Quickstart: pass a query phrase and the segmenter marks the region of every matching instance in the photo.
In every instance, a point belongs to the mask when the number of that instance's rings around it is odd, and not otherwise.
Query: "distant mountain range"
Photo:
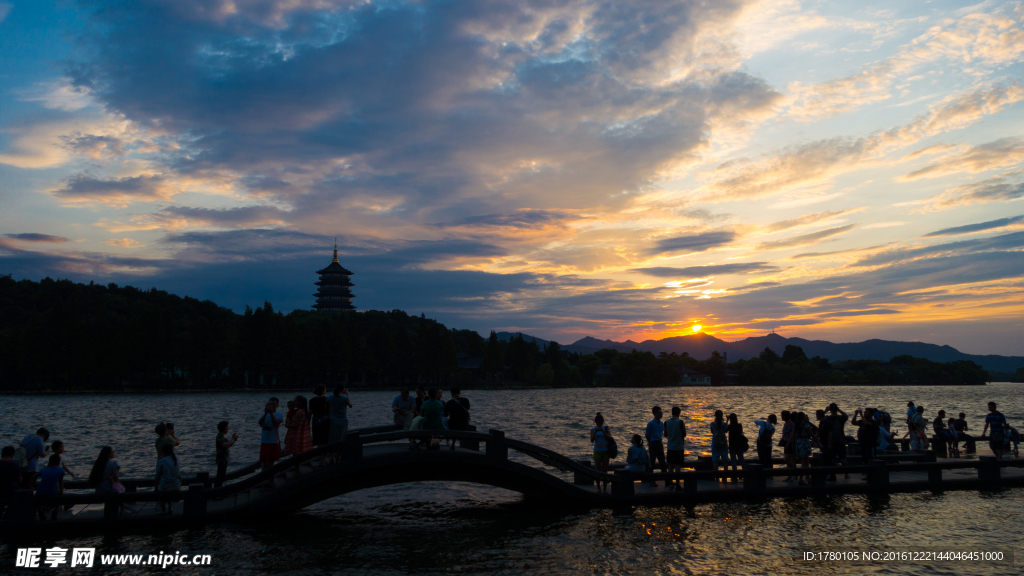
[[[756,357],[767,347],[781,355],[787,345],[800,346],[808,357],[820,356],[834,362],[855,359],[867,359],[885,361],[900,355],[907,355],[939,362],[970,360],[993,372],[1013,372],[1024,366],[1024,356],[981,355],[965,354],[948,345],[939,345],[917,342],[905,342],[874,339],[856,343],[836,343],[820,340],[808,340],[800,338],[788,338],[775,334],[748,338],[733,342],[728,342],[704,333],[637,342],[629,340],[622,342],[585,337],[569,345],[562,345],[563,349],[588,355],[606,347],[627,353],[634,350],[656,353],[687,353],[692,357],[703,360],[711,356],[712,351],[727,355],[729,361]],[[507,340],[516,333],[501,332],[497,335],[500,340]],[[546,346],[549,341],[536,338],[538,345]],[[523,334],[527,340],[534,337]]]

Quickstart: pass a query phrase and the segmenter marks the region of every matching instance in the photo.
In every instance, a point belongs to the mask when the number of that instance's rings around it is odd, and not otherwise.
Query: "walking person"
[[[234,433],[229,439],[227,436],[229,425],[228,421],[222,421],[217,424],[218,433],[215,440],[216,460],[217,468],[214,487],[218,488],[222,486],[226,475],[227,466],[230,459],[230,448],[234,445],[238,438],[238,434]]]
[[[312,445],[315,447],[325,445],[329,442],[330,408],[329,402],[325,396],[326,392],[326,386],[322,384],[318,384],[314,389],[314,396],[308,403]],[[320,466],[325,465],[325,455],[321,454],[319,461]]]
[[[1006,428],[1008,424],[1004,415],[997,410],[997,404],[994,402],[988,402],[989,413],[986,417],[982,435],[984,437],[991,427],[991,433],[989,437],[989,446],[997,460],[1001,460],[1005,448]]]
[[[283,421],[283,417],[280,413],[275,411],[275,403],[269,402],[265,405],[264,412],[258,420],[258,424],[262,429],[259,457],[263,472],[269,469],[280,459],[280,446],[279,427]],[[273,478],[268,478],[263,485],[263,489],[269,489],[273,487]]]
[[[770,414],[763,420],[755,420],[754,422],[758,429],[758,434],[755,443],[760,465],[766,470],[773,468],[772,459],[772,440],[778,422],[776,414]]]
[[[399,426],[404,429],[408,429],[411,418],[412,412],[415,407],[415,399],[410,396],[410,391],[407,387],[403,387],[400,391],[399,395],[395,397],[392,403],[393,421],[395,426]]]
[[[716,410],[714,414],[714,419],[709,425],[711,433],[712,465],[714,470],[717,472],[720,463],[724,472],[728,472],[728,460],[727,462],[729,448],[728,435],[728,424],[725,422],[722,410]],[[724,482],[728,479],[724,476],[721,476],[719,481]]]
[[[662,472],[666,472],[667,468],[663,440],[665,432],[665,425],[662,421],[663,413],[659,406],[653,406],[652,411],[653,419],[648,422],[646,427],[645,434],[648,444],[648,451],[652,467],[652,471],[655,464],[659,465]],[[665,486],[667,487],[672,486],[672,482],[666,479]],[[652,480],[649,484],[653,487],[657,486],[657,482]]]
[[[155,475],[155,490],[158,492],[176,492],[180,491],[181,485],[180,472],[178,460],[175,454],[173,446],[165,445],[162,449],[162,457],[158,462]],[[160,500],[159,505],[161,510],[161,514],[168,515],[172,514],[173,501]]]
[[[728,417],[728,442],[729,462],[734,472],[737,471],[737,466],[741,469],[745,469],[745,463],[744,456],[746,451],[749,450],[749,442],[747,438],[743,433],[743,427],[738,421],[738,416],[734,413],[730,413]]]
[[[50,452],[45,444],[49,437],[49,432],[45,427],[41,427],[33,434],[29,434],[24,438],[15,452],[14,461],[20,465],[22,477],[22,487],[30,490],[34,489],[40,458],[49,458]]]
[[[610,429],[605,423],[603,415],[599,412],[595,414],[594,425],[590,432],[590,441],[593,445],[593,457],[596,470],[607,475],[610,461],[609,443],[613,440]],[[601,485],[603,492],[607,492],[608,484],[608,480],[603,480]]]

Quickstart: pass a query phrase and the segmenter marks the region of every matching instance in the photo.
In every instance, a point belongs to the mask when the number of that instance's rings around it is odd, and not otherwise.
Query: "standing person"
[[[649,457],[643,446],[643,440],[639,434],[634,434],[632,438],[631,445],[627,452],[627,471],[640,474],[646,473],[651,466]]]
[[[610,429],[605,423],[603,415],[597,411],[594,421],[595,425],[590,432],[590,440],[593,445],[593,455],[595,466],[598,471],[607,474],[610,461],[609,447],[608,444],[612,437]],[[608,486],[608,481],[604,480],[602,484],[602,491],[606,493]]]
[[[314,389],[314,396],[309,402],[309,415],[311,423],[311,434],[313,447],[325,445],[329,442],[330,406],[326,396],[326,386],[322,384],[318,384]],[[325,465],[325,455],[321,455],[319,461],[320,466]]]
[[[155,475],[155,490],[159,492],[175,492],[180,491],[181,483],[179,465],[173,446],[165,445],[162,449],[162,457],[158,462]],[[160,500],[159,503],[162,514],[169,515],[172,513],[173,502]]]
[[[826,415],[826,410],[816,410],[815,414],[818,425],[817,433],[814,440],[820,446],[822,461],[822,466],[829,467],[834,466],[834,454],[832,450],[832,429],[831,424]],[[834,480],[834,475],[827,475],[825,481]]]
[[[263,472],[271,468],[280,457],[280,445],[279,428],[284,419],[280,413],[275,411],[275,406],[271,401],[265,405],[264,411],[257,423],[262,428],[259,458]],[[273,479],[269,478],[264,484],[263,488],[268,489],[273,487]]]
[[[61,464],[61,460],[58,455],[54,454],[49,457],[48,466],[39,471],[39,483],[35,492],[36,496],[54,496],[63,495],[64,491],[64,479],[65,473]],[[44,520],[47,512],[51,512],[51,520],[56,520],[58,511],[60,507],[58,504],[51,507],[47,506],[38,506],[37,510],[40,520]]]
[[[53,454],[58,456],[61,466],[65,473],[73,478],[77,477],[70,469],[64,459],[63,455],[65,451],[65,444],[61,441],[54,441],[51,446],[51,450]]]
[[[39,459],[48,457],[50,453],[45,444],[49,437],[49,432],[45,427],[41,427],[33,434],[27,435],[20,444],[14,457],[14,461],[20,461],[22,478],[22,488],[34,489],[34,484],[38,469]]]
[[[161,457],[163,447],[168,445],[176,448],[180,443],[176,437],[173,426],[165,423],[159,423],[154,430],[158,437],[155,442],[155,448],[158,461]]]
[[[284,421],[284,425],[286,429],[286,434],[282,454],[283,457],[294,453],[289,450],[296,442],[298,427],[295,417],[297,412],[296,406],[294,401],[288,401]]]
[[[659,406],[653,406],[652,411],[653,419],[648,422],[645,431],[645,436],[648,442],[648,450],[653,472],[653,466],[657,463],[663,473],[667,471],[663,440],[665,432],[665,426],[662,421],[663,413]],[[672,486],[672,482],[666,479],[665,486],[667,487]],[[653,487],[658,486],[654,480],[649,483]]]
[[[866,408],[863,410],[857,409],[851,422],[851,424],[858,426],[857,437],[864,465],[869,465],[874,459],[874,453],[878,443],[878,431],[873,417],[874,413],[874,408]]]
[[[443,420],[444,410],[444,404],[440,399],[443,393],[440,389],[430,389],[427,394],[427,399],[422,402],[421,411],[423,415],[423,420],[421,425],[423,430],[439,431],[444,430],[444,424]],[[428,448],[430,450],[440,450],[440,438],[431,438]]]
[[[229,425],[228,421],[222,421],[217,424],[218,433],[215,440],[216,458],[217,468],[214,487],[218,488],[222,486],[226,475],[227,466],[230,460],[230,448],[234,445],[238,438],[238,434],[234,433],[229,439],[227,436]]]
[[[12,446],[4,446],[0,452],[0,499],[13,497],[15,491],[21,483],[23,478],[21,467],[14,462],[15,448]],[[2,511],[2,505],[0,505],[0,511]]]
[[[400,426],[404,429],[408,429],[412,412],[415,407],[415,399],[410,396],[410,391],[407,387],[403,387],[400,391],[399,395],[395,397],[392,403],[393,421],[396,426]]]
[[[915,415],[911,416],[910,422],[914,423],[918,430],[918,431],[926,434],[927,427],[927,423],[924,417],[925,407],[923,406],[917,406]]]
[[[468,399],[461,396],[461,389],[454,386],[451,390],[451,398],[445,405],[444,413],[448,418],[448,426],[449,430],[460,431],[464,431],[468,429],[470,421],[470,403]],[[450,450],[454,450],[456,445],[454,438],[450,446]],[[414,404],[410,399],[410,403]]]
[[[685,440],[686,434],[685,423],[680,419],[681,409],[677,406],[673,406],[671,410],[672,417],[665,422],[664,426],[667,454],[667,462],[669,473],[682,472],[685,461]],[[671,482],[672,489],[677,491],[681,489],[678,479],[672,479]]]
[[[769,414],[765,420],[757,420],[754,422],[758,429],[758,435],[756,441],[756,447],[760,464],[765,470],[773,468],[772,459],[772,439],[775,432],[778,420],[775,414]]]
[[[809,421],[809,417],[802,412],[790,416],[794,422],[794,427],[790,437],[790,443],[793,444],[795,457],[796,456],[803,468],[810,468],[810,462],[809,461],[812,450],[812,440],[817,432]],[[802,485],[807,484],[805,475],[798,476],[798,483]]]
[[[826,417],[830,430],[831,444],[830,451],[836,463],[845,466],[849,465],[847,457],[847,442],[845,426],[849,419],[847,414],[841,410],[837,404],[833,402],[827,408],[828,415]],[[828,475],[829,481],[836,481],[835,475]],[[849,473],[845,473],[845,478],[850,478]]]
[[[312,449],[312,442],[308,414],[308,405],[304,396],[298,394],[290,404],[295,408],[289,412],[285,424],[288,429],[285,442],[285,453],[293,455],[299,454]]]
[[[909,401],[907,404],[906,419],[908,425],[917,413],[917,409],[913,401]]]
[[[796,463],[795,449],[793,444],[790,440],[792,436],[795,425],[793,421],[794,413],[784,409],[781,413],[783,421],[783,426],[779,445],[783,448],[783,454],[786,468],[796,468]],[[795,476],[788,476],[782,481],[791,482],[795,480]]]
[[[335,389],[332,396],[326,398],[329,404],[330,410],[329,443],[334,444],[340,442],[344,439],[348,426],[348,409],[353,407],[347,388],[340,383]]]
[[[733,471],[737,471],[737,464],[740,469],[745,469],[745,463],[744,456],[746,451],[749,450],[749,442],[747,438],[743,433],[743,427],[738,421],[738,416],[734,413],[730,413],[728,417],[728,440],[729,462],[732,467]]]
[[[716,410],[714,414],[714,419],[709,425],[711,436],[712,462],[713,468],[717,473],[719,464],[721,464],[724,472],[728,472],[728,461],[727,461],[729,445],[727,431],[728,433],[728,424],[725,422],[722,410]],[[719,481],[724,482],[728,479],[723,475]]]
[[[989,437],[989,445],[991,450],[998,460],[1002,459],[1006,434],[1007,421],[1004,415],[997,410],[997,404],[994,402],[988,402],[989,413],[985,419],[985,424],[982,435],[984,437],[991,425],[991,433]]]

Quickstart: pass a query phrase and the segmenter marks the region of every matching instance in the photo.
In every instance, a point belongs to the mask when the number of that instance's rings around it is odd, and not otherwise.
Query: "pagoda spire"
[[[339,262],[338,258],[337,249],[337,245],[336,236],[335,238],[335,242],[334,247],[333,258],[332,262]]]

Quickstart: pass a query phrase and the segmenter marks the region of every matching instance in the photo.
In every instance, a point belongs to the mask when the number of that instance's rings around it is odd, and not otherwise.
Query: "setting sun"
[[[693,332],[699,332],[702,328],[702,326],[698,324],[696,324],[691,327],[691,328]]]

